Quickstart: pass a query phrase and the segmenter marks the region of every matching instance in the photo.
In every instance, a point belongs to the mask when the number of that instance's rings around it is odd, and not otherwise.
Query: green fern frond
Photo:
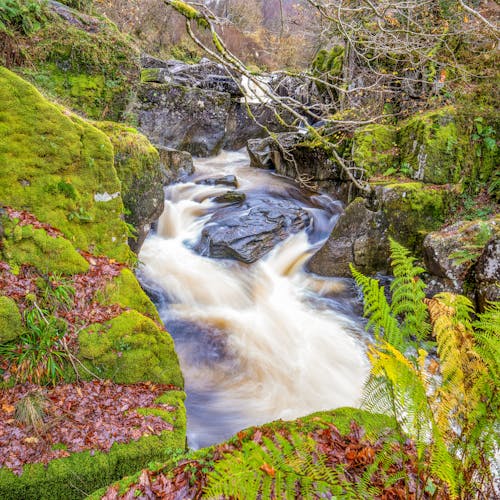
[[[392,316],[390,307],[385,296],[384,288],[379,286],[377,281],[364,275],[356,270],[354,266],[350,263],[350,268],[353,276],[356,282],[363,292],[364,300],[364,314],[368,319],[367,328],[373,327],[375,337],[379,338],[382,333],[385,339],[391,344],[399,348],[403,343],[403,338],[396,319]]]
[[[429,323],[427,309],[424,302],[425,296],[425,283],[418,277],[424,272],[423,268],[414,266],[415,258],[411,257],[409,251],[392,239],[390,239],[391,257],[393,272],[395,278],[390,287],[392,294],[391,311],[394,316],[398,315],[402,316],[402,320],[401,329],[406,337],[413,335],[420,341],[426,338],[430,332],[431,328]]]

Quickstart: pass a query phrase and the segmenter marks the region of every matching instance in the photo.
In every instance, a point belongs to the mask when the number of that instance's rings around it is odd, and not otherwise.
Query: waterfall
[[[330,207],[339,205],[327,196],[301,192],[291,181],[264,171],[249,168],[246,155],[239,153],[222,153],[219,157],[196,161],[196,174],[186,182],[169,186],[166,191],[165,210],[158,223],[157,233],[148,237],[140,253],[140,278],[146,287],[154,291],[162,318],[174,338],[186,381],[188,420],[188,436],[191,447],[204,446],[224,439],[242,428],[279,418],[292,419],[318,410],[357,405],[368,368],[364,350],[364,334],[349,280],[316,277],[304,271],[304,264],[329,232],[336,217]],[[198,254],[194,249],[204,226],[221,207],[212,198],[228,191],[228,186],[197,184],[197,180],[234,174],[248,199],[260,195],[293,197],[310,214],[312,222],[309,227],[290,236],[257,262],[246,264],[232,260],[212,259]]]

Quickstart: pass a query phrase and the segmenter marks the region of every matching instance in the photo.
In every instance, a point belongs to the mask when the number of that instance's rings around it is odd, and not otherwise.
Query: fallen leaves
[[[214,463],[241,449],[245,441],[252,441],[261,446],[265,446],[264,437],[276,441],[274,436],[277,431],[285,438],[290,435],[286,428],[276,430],[267,425],[253,430],[240,431],[235,438],[214,447],[210,454],[198,460],[182,461],[172,470],[166,472],[162,470],[155,471],[143,470],[138,481],[131,485],[123,495],[119,494],[116,485],[109,488],[102,500],[131,500],[135,498],[170,500],[198,499],[203,497],[203,490],[207,483],[207,474],[213,469]],[[336,470],[340,467],[344,472],[344,479],[354,484],[365,481],[368,467],[373,466],[378,455],[384,452],[384,443],[380,441],[373,443],[365,439],[363,429],[353,421],[348,434],[342,435],[335,425],[329,423],[317,426],[315,430],[305,433],[316,442],[316,452],[324,457],[327,465]],[[376,467],[371,476],[369,486],[378,489],[382,494],[370,498],[382,500],[412,500],[416,498],[415,490],[418,479],[416,452],[413,442],[407,441],[401,451],[399,443],[393,442],[389,450],[395,459],[386,467]],[[265,462],[258,468],[272,478],[276,477],[277,469],[271,464]],[[447,493],[443,491],[433,498],[440,499],[449,499]],[[401,478],[390,483],[386,479],[391,476]],[[425,492],[421,498],[432,498]],[[405,457],[404,461],[399,459],[401,455]]]
[[[0,467],[7,467],[20,474],[24,464],[38,462],[47,463],[51,460],[67,456],[72,452],[79,452],[85,450],[95,450],[108,451],[115,442],[127,442],[138,439],[144,435],[157,435],[165,431],[173,431],[173,426],[157,416],[143,416],[134,411],[138,408],[154,408],[172,412],[173,407],[154,403],[155,399],[168,390],[169,386],[148,384],[120,385],[107,382],[92,381],[79,384],[67,384],[58,386],[52,389],[43,389],[43,393],[49,402],[42,431],[35,434],[33,429],[12,418],[12,409],[21,398],[35,389],[34,385],[26,384],[5,390],[0,394],[0,403],[2,410],[0,414]]]

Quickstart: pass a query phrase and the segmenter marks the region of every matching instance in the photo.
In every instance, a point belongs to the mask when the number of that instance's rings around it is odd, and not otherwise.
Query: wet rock
[[[485,247],[479,259],[475,269],[476,285],[476,298],[479,309],[483,312],[489,301],[500,301],[500,234],[496,234],[488,243]]]
[[[142,84],[138,93],[138,120],[140,130],[147,135],[155,145],[187,151],[196,156],[204,156],[215,155],[223,146],[226,134],[226,120],[232,105],[231,95],[218,92],[167,84]]]
[[[241,203],[245,201],[246,197],[245,193],[244,193],[240,191],[227,191],[227,192],[214,198],[214,201],[218,203],[229,203],[233,204],[237,203]]]
[[[176,182],[187,176],[191,175],[194,171],[193,159],[190,153],[160,146],[161,147],[157,147],[160,157],[161,166],[164,180],[163,184],[166,185]]]
[[[270,251],[275,245],[284,240],[290,235],[303,229],[310,224],[309,215],[300,207],[288,200],[275,198],[269,199],[267,198],[244,203],[235,210],[234,206],[225,211],[221,211],[204,227],[197,249],[202,255],[207,255],[214,258],[224,258],[235,259],[247,263],[254,262]]]
[[[496,280],[491,273],[482,274],[481,270],[489,268],[488,257],[484,256],[483,263],[487,267],[476,265],[479,259],[492,235],[496,231],[500,232],[500,220],[493,219],[489,221],[460,221],[441,230],[432,232],[425,237],[423,244],[424,258],[426,267],[431,275],[440,279],[444,290],[459,293],[466,293],[466,282],[472,281],[472,272],[476,266],[476,281],[479,285],[482,281],[489,283]]]
[[[387,219],[382,211],[373,211],[367,208],[365,201],[361,198],[356,198],[345,210],[324,246],[313,256],[308,265],[309,270],[319,275],[330,276],[351,277],[349,264],[353,263],[362,273],[373,274],[378,271],[386,271],[388,267],[389,248],[388,237],[388,223]]]
[[[210,185],[210,186],[221,185],[229,186],[234,187],[238,187],[238,182],[236,176],[232,175],[225,175],[227,176],[209,178],[198,181],[197,180],[197,184]]]
[[[255,168],[270,169],[274,168],[279,159],[275,155],[279,154],[275,147],[275,141],[270,137],[260,139],[250,139],[247,143],[247,149],[250,160],[250,165]]]

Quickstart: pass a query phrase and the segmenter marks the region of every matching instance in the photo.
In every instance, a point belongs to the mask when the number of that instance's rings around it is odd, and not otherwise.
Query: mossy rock
[[[137,232],[137,239],[129,241],[130,245],[137,252],[149,231],[152,222],[156,221],[163,211],[164,203],[163,178],[159,153],[146,137],[135,129],[125,125],[112,122],[95,122],[94,125],[106,134],[110,139],[114,149],[115,166],[119,178],[122,184],[122,197],[127,213],[125,217],[127,222],[133,225]]]
[[[139,284],[133,273],[128,269],[122,269],[120,275],[114,278],[105,288],[101,302],[106,305],[118,304],[125,308],[134,309],[157,322],[161,321],[157,311],[154,305]]]
[[[115,24],[103,17],[93,17],[54,2],[44,7],[46,14],[42,27],[29,37],[16,34],[17,41],[22,48],[26,63],[14,69],[45,92],[92,119],[109,119],[116,120],[124,118],[125,111],[139,79],[139,52],[130,39],[119,31]],[[80,10],[88,12],[91,6],[91,0],[73,0],[65,3]]]
[[[173,341],[169,334],[161,328],[151,319],[134,310],[130,310],[103,324],[95,324],[82,331],[79,336],[80,347],[78,357],[84,361],[89,370],[103,378],[109,378],[118,383],[132,383],[144,381],[150,381],[183,387],[183,379]],[[86,376],[84,371],[81,376]]]
[[[186,417],[184,403],[185,393],[181,391],[168,391],[154,401],[158,404],[162,403],[176,408],[174,411],[146,408],[137,410],[142,414],[155,414],[174,426],[173,431],[164,431],[159,435],[142,437],[138,440],[127,443],[114,443],[108,453],[97,451],[88,451],[70,454],[70,457],[53,460],[46,465],[41,463],[26,465],[21,476],[16,475],[8,469],[0,467],[0,499],[5,500],[53,500],[71,500],[84,498],[92,492],[139,470],[154,462],[166,461],[173,455],[177,456],[185,450],[186,434]]]
[[[22,319],[18,308],[14,300],[5,296],[0,296],[0,344],[13,340],[21,335],[23,331]]]
[[[33,213],[39,220],[60,229],[68,240],[76,247],[125,261],[131,256],[127,243],[127,227],[121,217],[124,210],[120,194],[121,186],[113,165],[113,148],[107,136],[77,116],[49,102],[31,85],[5,68],[0,68],[0,163],[0,198],[4,204]]]
[[[463,174],[465,157],[466,139],[460,131],[457,122],[457,116],[455,108],[449,106],[440,109],[417,115],[402,123],[400,127],[398,141],[401,152],[401,167],[410,171],[412,178],[428,183],[437,184],[457,183]]]
[[[445,186],[429,185],[419,182],[407,182],[405,183],[389,183],[382,185],[377,185],[375,189],[382,211],[388,222],[388,235],[395,239],[415,253],[421,253],[421,247],[423,240],[428,233],[441,227],[449,213],[451,209],[451,203],[456,194],[453,190]]]
[[[291,421],[279,420],[256,427],[251,427],[241,431],[235,436],[229,439],[227,443],[241,444],[253,440],[255,433],[259,431],[266,436],[276,432],[282,435],[288,435],[292,433],[303,435],[324,429],[328,429],[331,424],[335,425],[343,436],[349,434],[351,422],[356,422],[365,432],[366,439],[373,442],[378,441],[382,435],[385,442],[397,441],[397,425],[395,420],[385,415],[375,414],[355,408],[346,407],[328,411],[322,411]],[[186,460],[199,461],[209,469],[214,465],[214,453],[219,446],[224,447],[224,442],[220,444],[187,453],[162,464],[154,464],[149,470],[161,470],[166,475],[180,463]],[[125,478],[117,483],[119,495],[125,493],[131,485],[137,482],[140,472]],[[86,500],[98,500],[105,495],[107,488],[103,488],[90,495]],[[225,458],[230,455],[224,455]]]
[[[353,153],[352,158],[358,167],[365,169],[369,177],[378,173],[384,173],[390,168],[395,166],[398,162],[397,131],[396,127],[390,125],[372,124],[355,130],[353,141]]]
[[[71,275],[86,272],[89,267],[88,262],[80,255],[69,241],[62,237],[55,237],[48,235],[44,229],[34,229],[32,225],[22,226],[7,222],[5,230],[6,236],[4,242],[3,255],[13,268],[26,264],[32,265],[44,273],[59,273]]]

